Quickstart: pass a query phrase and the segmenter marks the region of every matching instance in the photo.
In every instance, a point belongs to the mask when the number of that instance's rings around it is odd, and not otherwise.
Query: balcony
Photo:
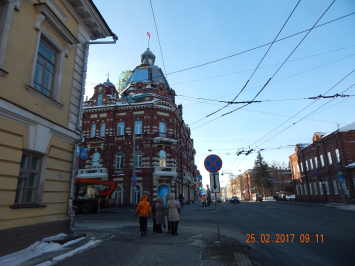
[[[153,142],[156,143],[168,143],[172,145],[175,145],[177,143],[176,136],[173,134],[164,133],[160,132],[155,132],[153,136]]]
[[[163,176],[176,177],[177,175],[176,171],[176,167],[167,167],[159,166],[155,166],[153,175],[158,176]]]
[[[78,172],[77,178],[82,178],[95,179],[108,180],[108,169],[106,168],[93,168],[91,169],[79,169]]]

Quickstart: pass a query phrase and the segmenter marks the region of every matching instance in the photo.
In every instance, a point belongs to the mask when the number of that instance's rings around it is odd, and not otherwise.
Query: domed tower
[[[174,95],[175,97],[175,92],[171,89],[164,75],[163,71],[159,67],[155,65],[155,56],[148,48],[141,56],[141,65],[136,67],[128,78],[124,86],[124,89],[122,93],[123,97],[138,94],[153,94],[156,96],[160,96],[175,102]]]

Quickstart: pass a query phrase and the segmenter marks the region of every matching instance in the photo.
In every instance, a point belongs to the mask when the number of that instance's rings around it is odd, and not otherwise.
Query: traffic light
[[[199,187],[199,190],[202,190],[202,187]]]

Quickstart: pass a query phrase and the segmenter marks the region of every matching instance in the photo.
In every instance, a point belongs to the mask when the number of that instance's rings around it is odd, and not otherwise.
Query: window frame
[[[313,195],[312,186],[311,182],[310,184],[309,182],[309,191],[310,195]]]
[[[304,172],[303,165],[303,163],[301,161],[300,164],[301,172]]]
[[[337,180],[332,180],[334,192],[334,194],[338,195],[339,193],[338,189]]]
[[[142,121],[135,121],[135,126],[134,131],[135,129],[135,134],[142,134],[142,129],[143,125]]]
[[[306,171],[309,171],[308,161],[306,160],[305,159]]]
[[[166,123],[162,121],[160,121],[159,124],[159,132],[162,133],[166,133]],[[164,131],[161,130],[162,128],[163,130]]]
[[[7,71],[3,69],[6,54],[6,50],[8,42],[8,39],[10,31],[12,20],[13,15],[16,2],[15,1],[7,0],[0,0],[0,4],[2,5],[2,9],[0,11],[0,64],[0,78],[1,76],[5,76],[9,73]]]
[[[166,166],[167,160],[167,155],[165,151],[164,150],[160,150],[159,153],[159,166],[162,167],[166,167],[167,165]],[[161,156],[161,153],[163,152],[165,156]]]
[[[320,155],[321,167],[324,167],[325,166],[324,159],[323,155],[322,154]]]
[[[313,162],[311,158],[310,160],[310,170],[314,169],[313,166]]]
[[[16,186],[16,192],[15,197],[14,206],[25,205],[23,206],[38,204],[40,185],[41,175],[43,163],[43,159],[44,157],[38,154],[35,154],[27,152],[23,152],[21,158],[19,174],[17,178],[18,182]],[[31,173],[38,174],[38,178],[37,182],[35,186],[30,186],[28,185]],[[35,198],[30,202],[26,202],[27,194],[27,193],[29,189],[36,189],[35,196]],[[31,169],[32,163],[32,159],[35,157],[40,158],[38,170]],[[22,168],[21,166],[24,155],[30,156],[29,157],[28,164],[28,168]],[[22,200],[21,202],[16,202],[18,197],[18,189],[24,189]],[[19,186],[19,179],[25,179],[25,186]],[[21,177],[21,173],[26,173],[26,177]]]
[[[97,106],[102,106],[103,100],[103,94],[101,93],[99,93],[98,96]]]
[[[340,163],[341,161],[339,149],[335,149],[336,159],[337,163]]]
[[[316,157],[314,157],[315,165],[316,169],[318,169],[318,158]]]
[[[125,133],[124,134],[125,128],[125,122],[118,122],[117,127],[117,135],[120,136],[124,135]],[[121,124],[123,125],[120,125]],[[121,133],[123,134],[120,134]]]
[[[139,150],[138,149],[135,153],[135,161],[134,159],[135,168],[141,168],[142,166],[142,152]]]
[[[305,196],[308,195],[307,192],[307,186],[308,185],[304,184],[304,192]]]
[[[318,195],[317,184],[316,183],[312,183],[314,184],[314,195]]]
[[[96,124],[92,124],[91,126],[91,130],[90,137],[92,138],[96,136]]]
[[[116,156],[116,169],[123,169],[124,167],[124,155],[123,151],[119,151]]]
[[[100,132],[100,136],[105,136],[106,128],[106,124],[104,123],[101,124]]]
[[[332,165],[333,164],[330,150],[329,152],[327,152],[328,161],[329,165]]]
[[[101,155],[99,152],[95,152],[92,156],[92,169],[96,169],[101,167],[99,167]],[[96,154],[100,155],[98,156],[98,160],[96,160],[95,157]],[[98,167],[93,167],[95,166],[98,165],[96,166]],[[95,162],[94,162],[94,158],[95,160]],[[94,163],[96,164],[94,166]]]

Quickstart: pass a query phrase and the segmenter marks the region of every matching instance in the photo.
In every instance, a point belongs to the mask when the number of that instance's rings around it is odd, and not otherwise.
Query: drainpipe
[[[73,159],[72,164],[72,169],[70,185],[69,197],[69,201],[68,216],[70,217],[71,208],[73,199],[74,198],[73,191],[74,193],[75,174],[76,170],[74,166],[75,166],[76,158],[76,152],[78,144],[82,142],[83,136],[83,132],[80,127],[81,123],[83,99],[85,88],[85,82],[87,70],[87,64],[89,45],[92,44],[112,44],[116,43],[117,39],[118,39],[116,35],[112,33],[113,41],[109,42],[85,42],[84,49],[84,57],[82,73],[81,88],[80,95],[78,121],[77,119],[76,129],[80,134],[80,136],[74,143]],[[74,217],[71,222],[72,226],[74,223]]]

